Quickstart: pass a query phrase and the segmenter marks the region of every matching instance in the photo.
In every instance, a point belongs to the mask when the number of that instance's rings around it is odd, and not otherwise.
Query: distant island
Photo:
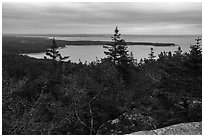
[[[66,44],[69,45],[108,45],[114,42],[108,41],[66,41]],[[158,43],[144,42],[126,42],[127,45],[144,45],[159,46],[177,46],[173,43]]]

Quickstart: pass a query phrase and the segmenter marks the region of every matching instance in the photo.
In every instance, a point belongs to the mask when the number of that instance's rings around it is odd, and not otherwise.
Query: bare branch
[[[53,122],[56,116],[57,115],[55,115],[51,122],[51,125],[48,131],[48,134],[49,136],[52,130],[54,125]]]
[[[74,111],[78,121],[83,125],[88,128],[88,126],[82,121],[78,115],[77,111],[75,109]]]
[[[91,104],[89,104],[89,109],[91,117],[90,126],[91,124],[90,129],[90,135],[94,134],[93,133],[93,127],[94,123],[93,114],[91,108]]]

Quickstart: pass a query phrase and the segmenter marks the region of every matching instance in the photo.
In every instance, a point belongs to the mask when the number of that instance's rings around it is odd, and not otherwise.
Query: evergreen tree
[[[200,46],[201,37],[200,39],[199,37],[195,39],[196,43],[196,44],[191,46],[190,49],[191,47],[190,54],[195,57],[199,57],[202,56],[201,45]]]
[[[58,47],[56,43],[55,38],[53,38],[52,43],[52,45],[50,49],[47,49],[46,55],[51,57],[53,60],[60,61],[60,62],[64,60],[69,58],[69,56],[62,57],[58,50],[57,49]],[[46,58],[45,56],[44,58]]]
[[[182,54],[182,50],[181,47],[178,47],[178,50],[176,51],[175,52],[176,55],[181,55]]]
[[[51,71],[50,73],[47,77],[47,82],[45,82],[45,92],[49,94],[50,93],[54,96],[57,101],[59,94],[57,91],[58,91],[58,87],[63,81],[63,75],[65,66],[64,66],[63,62],[64,60],[69,58],[69,56],[62,57],[58,50],[57,51],[58,47],[54,38],[53,38],[51,47],[49,48],[51,49],[47,49],[46,55],[50,57],[53,61],[52,73]]]
[[[121,39],[120,37],[121,33],[120,35],[118,28],[116,27],[114,32],[116,33],[111,37],[113,42],[112,42],[108,45],[102,47],[106,49],[109,51],[104,51],[104,52],[108,57],[110,60],[114,62],[114,64],[122,64],[130,62],[130,59],[127,48],[127,45],[124,39]]]
[[[198,37],[198,38],[194,40],[196,40],[196,44],[191,46],[190,49],[190,54],[187,55],[187,59],[185,63],[191,68],[195,69],[197,71],[202,72],[202,52],[200,42],[201,39]]]
[[[178,66],[177,67],[181,65],[182,65],[183,60],[184,56],[182,53],[182,51],[181,47],[178,47],[178,50],[173,52],[176,54],[173,54],[173,59],[174,65]]]
[[[148,57],[152,62],[152,59],[153,61],[156,56],[154,54],[153,48],[150,49],[151,51],[149,55],[148,53],[149,57]]]
[[[187,59],[185,61],[185,65],[187,66],[187,70],[189,75],[189,83],[191,83],[191,85],[192,85],[190,90],[193,95],[193,96],[202,98],[202,52],[200,43],[201,39],[199,37],[194,40],[196,40],[196,44],[191,46],[190,49],[191,47],[190,52],[191,53],[187,55]]]
[[[134,66],[137,66],[138,64],[137,59],[135,59],[132,52],[130,52],[130,59]]]

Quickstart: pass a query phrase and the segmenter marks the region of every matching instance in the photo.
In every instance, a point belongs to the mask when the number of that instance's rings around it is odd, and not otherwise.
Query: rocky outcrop
[[[202,101],[197,99],[186,99],[180,100],[172,102],[171,109],[167,109],[165,108],[161,105],[159,105],[158,100],[153,99],[151,104],[154,104],[149,106],[145,106],[145,104],[139,104],[139,108],[137,104],[137,106],[133,106],[133,108],[130,112],[126,112],[121,115],[117,118],[112,120],[110,120],[100,127],[97,133],[97,134],[106,135],[121,135],[133,133],[138,134],[175,134],[173,133],[180,134],[201,134],[201,123],[196,123],[196,122],[193,121],[201,121],[202,117]],[[186,123],[184,124],[178,124],[180,123]],[[194,122],[192,123],[188,123],[188,122]],[[158,132],[156,132],[157,130],[158,128]]]
[[[179,124],[166,127],[154,130],[146,131],[141,131],[129,134],[132,135],[202,135],[202,122],[193,122],[191,123],[183,123]]]
[[[102,126],[98,132],[98,134],[105,135],[121,135],[131,133],[135,131],[146,130],[151,129],[155,129],[155,126],[153,118],[149,117],[151,116],[146,116],[142,114],[135,112],[133,113],[124,113],[119,117],[117,119],[111,120],[106,123]]]

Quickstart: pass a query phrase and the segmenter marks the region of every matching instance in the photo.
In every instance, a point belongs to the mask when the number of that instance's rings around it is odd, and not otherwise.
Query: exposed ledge
[[[130,135],[202,135],[202,122],[192,122],[190,123],[183,123],[179,124],[166,127],[154,130],[146,131],[140,131],[129,134]]]

